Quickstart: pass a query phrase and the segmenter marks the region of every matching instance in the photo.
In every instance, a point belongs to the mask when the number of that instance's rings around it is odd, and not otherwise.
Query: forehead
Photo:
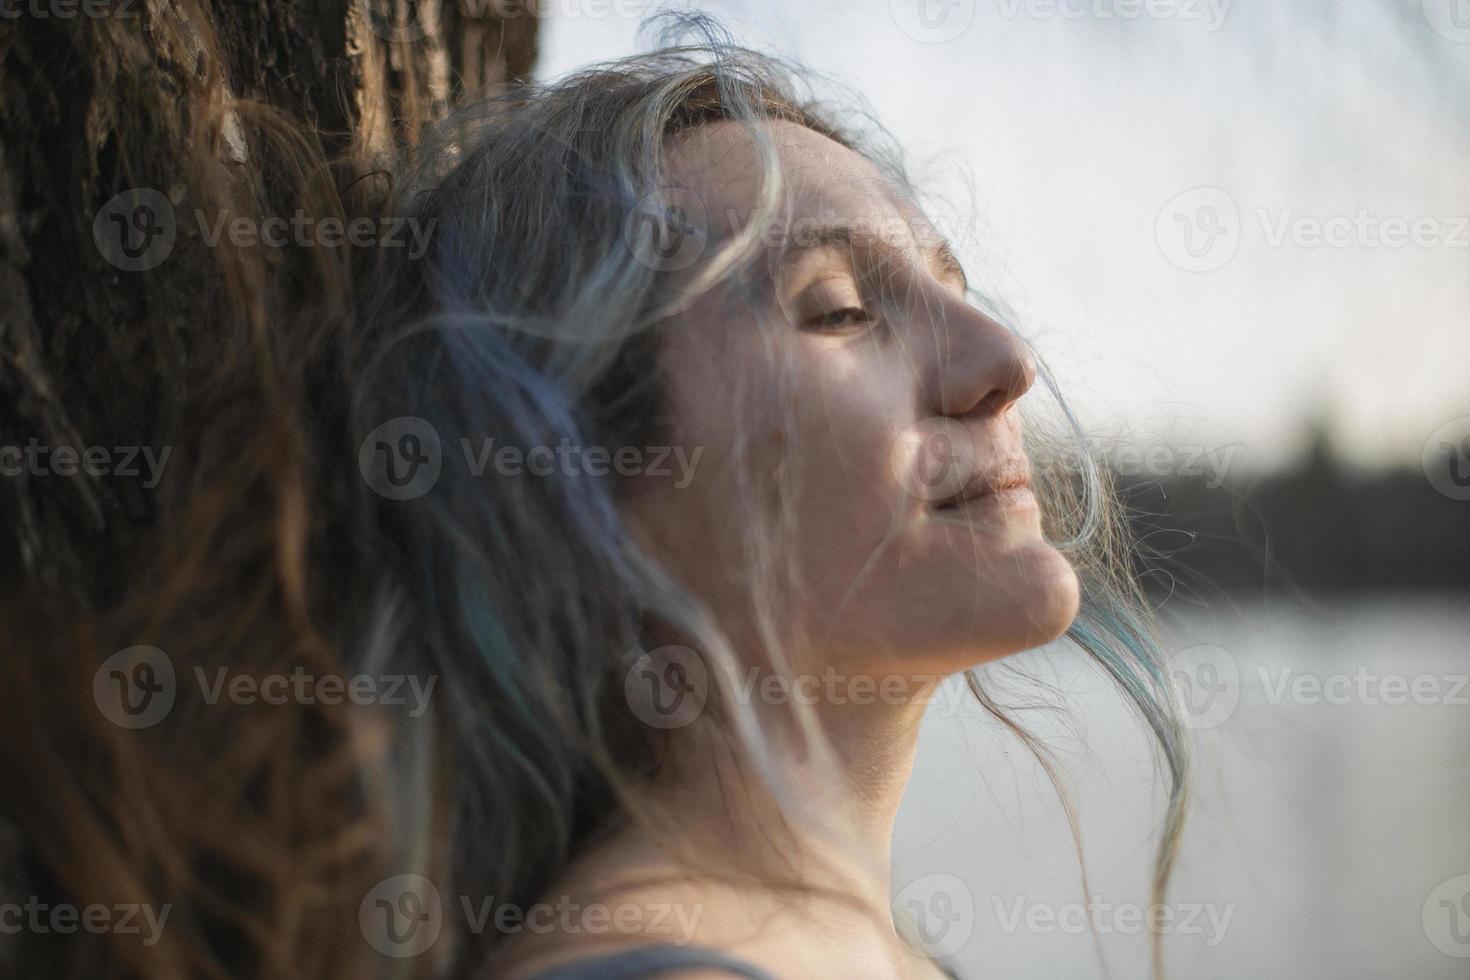
[[[803,228],[843,225],[880,234],[885,242],[921,245],[939,237],[917,207],[868,159],[824,135],[793,122],[774,121],[760,125],[776,152],[784,195],[778,212],[793,225],[792,233],[798,236]],[[747,128],[734,122],[721,122],[696,128],[680,136],[669,150],[668,163],[672,177],[683,187],[695,193],[706,208],[708,228],[718,235],[730,235],[750,221],[758,205],[762,182],[762,151]]]

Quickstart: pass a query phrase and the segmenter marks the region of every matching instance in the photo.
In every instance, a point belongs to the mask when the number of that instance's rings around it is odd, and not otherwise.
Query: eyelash
[[[877,319],[865,309],[858,307],[845,307],[837,310],[825,312],[809,320],[807,324],[810,328],[830,330],[872,325]]]

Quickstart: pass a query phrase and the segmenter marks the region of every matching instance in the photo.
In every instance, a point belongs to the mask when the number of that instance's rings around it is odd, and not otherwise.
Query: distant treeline
[[[1115,476],[1143,549],[1140,570],[1156,599],[1171,594],[1204,598],[1221,592],[1234,595],[1299,590],[1322,593],[1415,590],[1470,590],[1470,501],[1454,500],[1438,491],[1419,468],[1369,471],[1348,467],[1335,458],[1326,440],[1319,440],[1296,467],[1226,483],[1200,476],[1145,478]]]

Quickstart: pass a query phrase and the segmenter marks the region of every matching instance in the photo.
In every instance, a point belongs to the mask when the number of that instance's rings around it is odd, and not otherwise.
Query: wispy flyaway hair
[[[901,154],[862,116],[819,99],[802,69],[734,45],[705,19],[674,23],[691,40],[514,91],[458,112],[376,173],[344,166],[337,182],[308,134],[242,105],[229,107],[218,128],[270,132],[285,166],[228,185],[228,194],[270,193],[283,172],[315,213],[400,218],[424,234],[425,249],[378,248],[350,263],[326,258],[297,275],[315,290],[305,304],[260,264],[226,273],[241,309],[240,342],[194,410],[165,494],[166,526],[126,601],[95,625],[101,650],[145,642],[166,651],[180,676],[217,669],[407,676],[433,692],[417,711],[386,705],[204,706],[186,683],[168,721],[142,734],[46,717],[42,695],[10,723],[14,742],[64,770],[79,738],[108,746],[69,782],[26,784],[27,799],[65,799],[87,818],[36,820],[48,869],[83,837],[97,860],[58,878],[62,891],[147,895],[176,906],[172,932],[152,951],[112,945],[75,965],[81,975],[105,960],[146,975],[473,976],[505,937],[467,928],[455,896],[493,896],[500,905],[531,907],[579,855],[628,821],[645,821],[676,843],[687,830],[647,792],[677,735],[645,723],[629,700],[628,674],[651,647],[675,637],[709,666],[711,711],[729,752],[795,823],[842,837],[848,830],[806,801],[735,687],[743,656],[709,610],[650,554],[619,507],[635,477],[556,466],[532,480],[485,477],[500,448],[668,445],[671,421],[658,356],[671,319],[719,286],[744,303],[765,220],[781,215],[786,189],[766,125],[776,120],[812,129],[870,159],[902,190]],[[1130,572],[1129,543],[1106,479],[1092,466],[1036,466],[1048,528],[1081,575],[1084,607],[1069,636],[1108,672],[1156,736],[1170,790],[1153,888],[1162,899],[1186,809],[1187,753],[1147,608]],[[757,473],[737,451],[727,465],[749,541],[759,653],[776,672],[790,671],[791,612],[806,584],[779,548],[793,474]],[[762,159],[758,213],[734,236],[702,235],[668,169],[670,141],[715,122],[744,127]],[[402,874],[428,880],[447,906],[439,941],[418,957],[380,957],[358,922],[378,883]],[[680,849],[691,869],[800,889],[777,846],[743,853],[738,866],[688,839]],[[1032,453],[1076,456],[1082,433],[1065,410],[1066,431],[1027,437]],[[981,703],[1049,762],[1045,750],[988,695],[979,669],[969,680]],[[809,753],[831,752],[808,706],[790,705]],[[698,253],[687,263],[674,253],[692,235]],[[84,691],[95,662],[64,683]],[[19,689],[43,691],[50,682],[19,677]]]

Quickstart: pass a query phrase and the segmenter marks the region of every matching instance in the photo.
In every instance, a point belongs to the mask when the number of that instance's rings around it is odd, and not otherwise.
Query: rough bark
[[[535,61],[536,19],[524,8],[461,0],[460,5],[382,0],[23,0],[0,21],[0,446],[47,451],[45,474],[11,454],[0,461],[0,588],[41,587],[104,601],[127,572],[106,557],[125,555],[129,535],[154,519],[144,481],[78,472],[62,476],[56,447],[154,447],[229,339],[219,335],[210,306],[218,273],[195,227],[181,220],[166,260],[140,272],[118,267],[116,251],[131,213],[108,214],[108,202],[132,188],[154,189],[180,208],[190,203],[190,137],[202,116],[233,97],[259,100],[316,126],[331,152],[381,149],[393,135],[408,138],[458,100],[526,78]],[[219,153],[249,152],[226,139]]]

